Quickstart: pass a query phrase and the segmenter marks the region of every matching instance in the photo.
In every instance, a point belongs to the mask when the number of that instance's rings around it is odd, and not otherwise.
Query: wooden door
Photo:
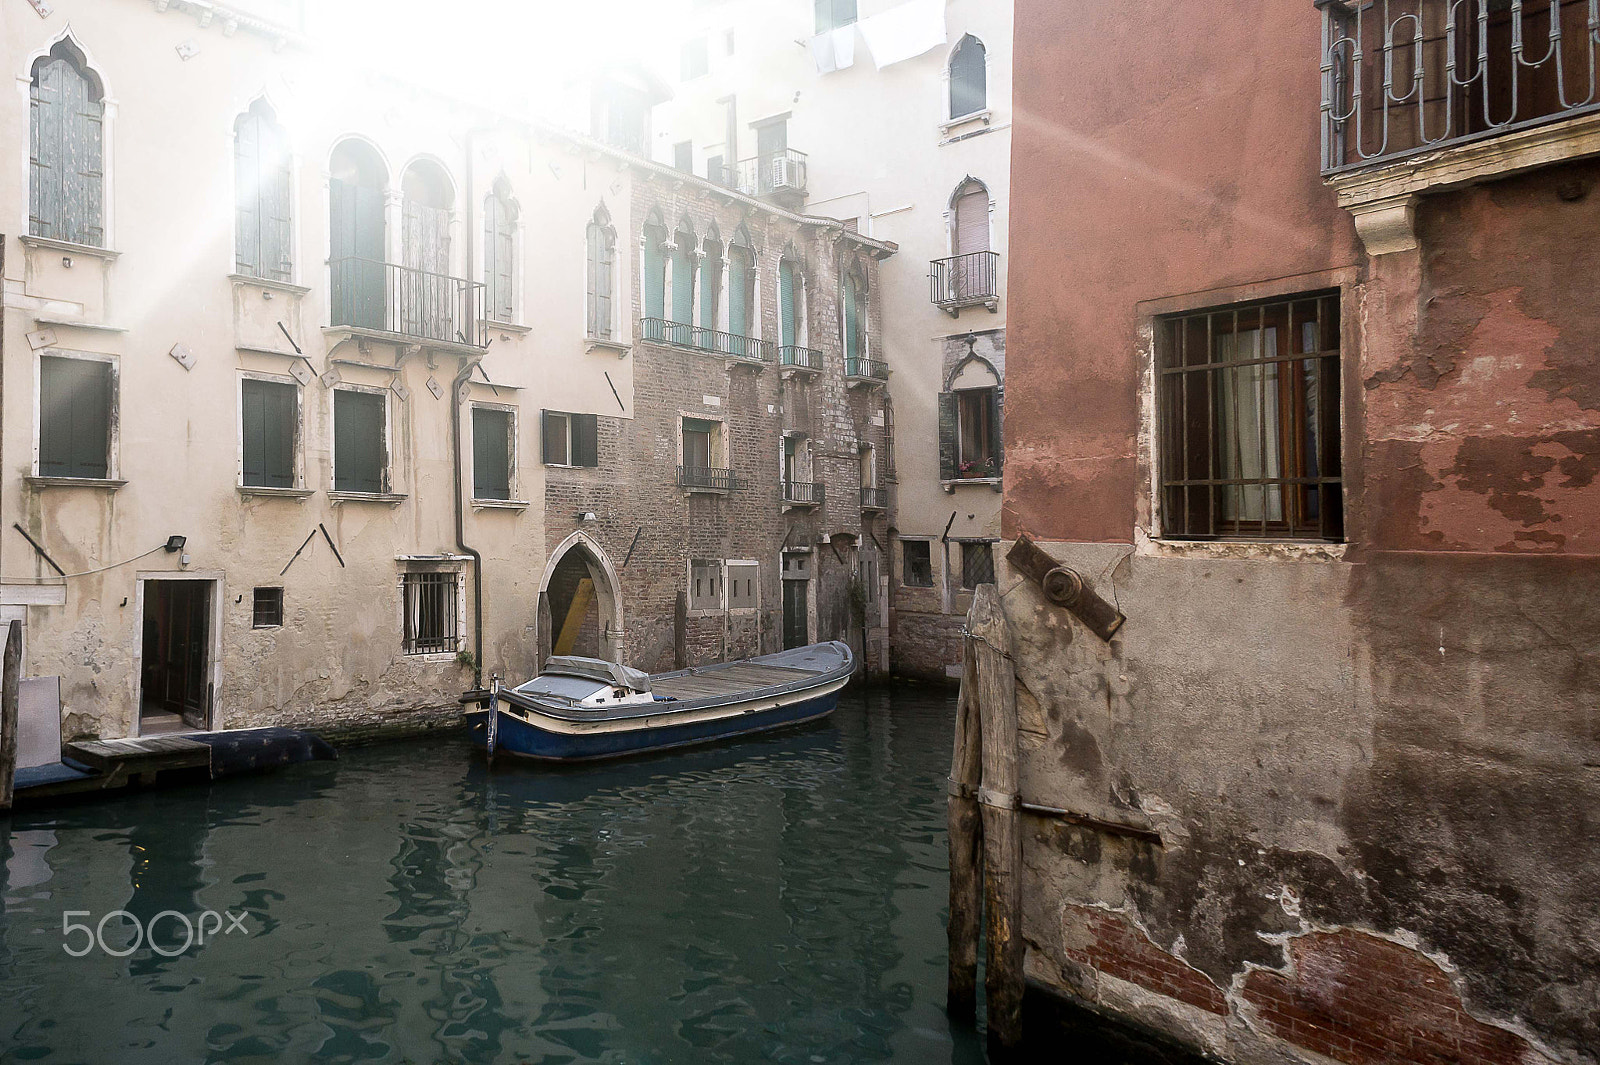
[[[448,208],[431,206],[408,197],[403,205],[402,262],[407,269],[402,276],[402,314],[404,325],[400,331],[409,335],[450,342],[458,340],[456,335],[458,315],[454,306],[455,288],[448,279],[450,255],[450,212]]]
[[[210,629],[213,582],[205,580],[153,580],[147,583],[145,596],[144,675],[143,706],[181,716],[190,727],[202,729],[210,726]]]
[[[809,642],[808,623],[808,600],[809,580],[783,580],[783,632],[784,650],[806,646]]]

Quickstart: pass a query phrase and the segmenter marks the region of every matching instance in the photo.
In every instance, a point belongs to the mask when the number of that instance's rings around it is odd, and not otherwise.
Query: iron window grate
[[[459,650],[457,615],[458,573],[423,572],[403,574],[404,654],[450,653]]]

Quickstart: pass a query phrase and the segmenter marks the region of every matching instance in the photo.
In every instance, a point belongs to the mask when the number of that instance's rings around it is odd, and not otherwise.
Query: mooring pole
[[[982,822],[987,945],[985,982],[988,1040],[991,1058],[1003,1060],[1016,1056],[1022,1042],[1023,944],[1021,929],[1021,846],[1019,821],[1016,694],[1007,623],[995,585],[982,585],[977,588],[967,622],[967,641],[976,659],[977,703],[980,718],[982,781],[978,796]]]
[[[21,654],[21,621],[13,620],[9,623],[3,658],[3,677],[0,681],[0,810],[9,810],[12,806],[15,769],[19,742],[18,709],[20,688]]]
[[[972,642],[964,641],[961,693],[958,699],[953,758],[948,788],[947,811],[950,879],[949,895],[947,1012],[954,1018],[967,1023],[975,1020],[977,953],[982,909],[981,894],[981,823],[977,798],[982,768],[982,749],[977,702],[978,685],[976,659]]]

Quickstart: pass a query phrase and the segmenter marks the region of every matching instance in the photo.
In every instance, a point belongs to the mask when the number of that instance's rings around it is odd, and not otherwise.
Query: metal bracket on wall
[[[1008,562],[1020,573],[1039,584],[1046,598],[1052,603],[1066,609],[1100,638],[1108,642],[1116,635],[1126,620],[1126,616],[1092,590],[1082,576],[1075,571],[1059,564],[1026,536],[1022,534],[1007,555]]]

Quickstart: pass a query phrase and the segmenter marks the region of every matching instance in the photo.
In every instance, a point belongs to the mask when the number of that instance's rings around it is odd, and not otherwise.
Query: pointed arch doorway
[[[549,556],[540,593],[540,667],[551,654],[574,655],[622,662],[624,648],[623,615],[619,581],[614,567],[599,544],[583,533],[573,533]]]

